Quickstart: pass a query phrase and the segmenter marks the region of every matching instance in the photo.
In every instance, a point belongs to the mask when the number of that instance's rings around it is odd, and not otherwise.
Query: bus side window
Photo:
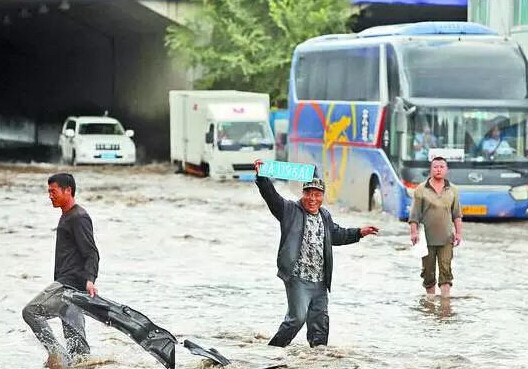
[[[308,95],[308,99],[315,100],[326,100],[327,69],[327,59],[324,52],[318,52],[316,53],[311,53],[309,57],[309,78]]]
[[[326,96],[326,100],[344,100],[345,95],[346,85],[344,78],[346,74],[346,65],[347,61],[345,55],[341,51],[336,52],[334,51],[327,54],[328,61],[327,64],[327,77]]]
[[[302,100],[307,98],[309,78],[308,64],[304,55],[300,55],[296,63],[295,68],[295,87],[297,98]]]
[[[345,101],[379,101],[379,45],[374,46],[367,46],[355,48],[344,51],[347,63],[347,70],[342,82],[346,83],[343,96]]]

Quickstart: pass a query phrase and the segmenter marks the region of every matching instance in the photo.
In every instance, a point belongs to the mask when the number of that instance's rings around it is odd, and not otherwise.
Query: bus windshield
[[[421,40],[399,44],[402,59],[403,73],[408,84],[410,97],[448,98],[453,99],[524,99],[528,97],[527,67],[525,59],[517,46],[509,42],[488,40],[484,41]]]
[[[418,107],[409,122],[409,130],[404,143],[402,156],[403,160],[420,161],[429,161],[429,152],[433,149],[447,149],[443,151],[454,153],[457,161],[474,162],[528,162],[527,136],[528,114],[527,110],[501,109],[442,108]]]

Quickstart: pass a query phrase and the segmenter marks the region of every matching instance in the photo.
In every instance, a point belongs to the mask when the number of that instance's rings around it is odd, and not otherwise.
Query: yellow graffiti
[[[322,155],[323,172],[327,190],[326,193],[328,203],[332,203],[336,201],[340,193],[345,178],[348,158],[348,153],[349,147],[344,145],[339,145],[341,153],[341,160],[339,160],[339,169],[336,168],[335,147],[335,143],[342,143],[350,141],[346,133],[346,129],[352,124],[354,138],[357,132],[355,105],[351,103],[351,113],[352,117],[343,116],[338,121],[332,122],[331,117],[334,108],[334,104],[330,105],[327,113],[325,125],[326,127],[323,138]]]
[[[340,142],[340,139],[348,126],[350,126],[351,121],[350,117],[343,116],[340,120],[331,124],[327,126],[324,137],[324,150],[328,150],[336,142]]]

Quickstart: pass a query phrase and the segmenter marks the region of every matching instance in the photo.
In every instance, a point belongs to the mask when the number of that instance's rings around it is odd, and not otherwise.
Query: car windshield
[[[265,146],[272,146],[273,142],[270,136],[269,130],[266,122],[219,122],[217,126],[217,139],[219,148],[227,150],[232,149],[239,149],[245,147],[251,147],[255,148]]]
[[[431,156],[444,156],[453,161],[478,162],[528,162],[527,137],[528,111],[515,109],[427,108],[418,107],[411,119],[409,129],[403,149],[404,151],[402,156],[404,160],[419,161],[429,160]]]
[[[123,135],[124,133],[122,128],[119,124],[113,123],[82,123],[79,128],[79,134],[84,135]]]

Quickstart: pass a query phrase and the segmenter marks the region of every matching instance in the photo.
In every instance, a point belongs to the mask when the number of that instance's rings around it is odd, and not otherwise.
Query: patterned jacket
[[[283,280],[288,281],[292,275],[293,268],[300,254],[303,234],[305,227],[307,214],[300,201],[293,201],[287,200],[278,194],[269,178],[257,176],[256,183],[263,198],[266,202],[271,212],[280,223],[281,235],[277,259],[277,263],[278,271],[277,276]],[[343,228],[333,222],[331,215],[325,208],[321,207],[320,211],[324,227],[324,266],[325,284],[330,292],[331,287],[333,263],[332,246],[349,244],[358,242],[361,237],[359,228]]]

